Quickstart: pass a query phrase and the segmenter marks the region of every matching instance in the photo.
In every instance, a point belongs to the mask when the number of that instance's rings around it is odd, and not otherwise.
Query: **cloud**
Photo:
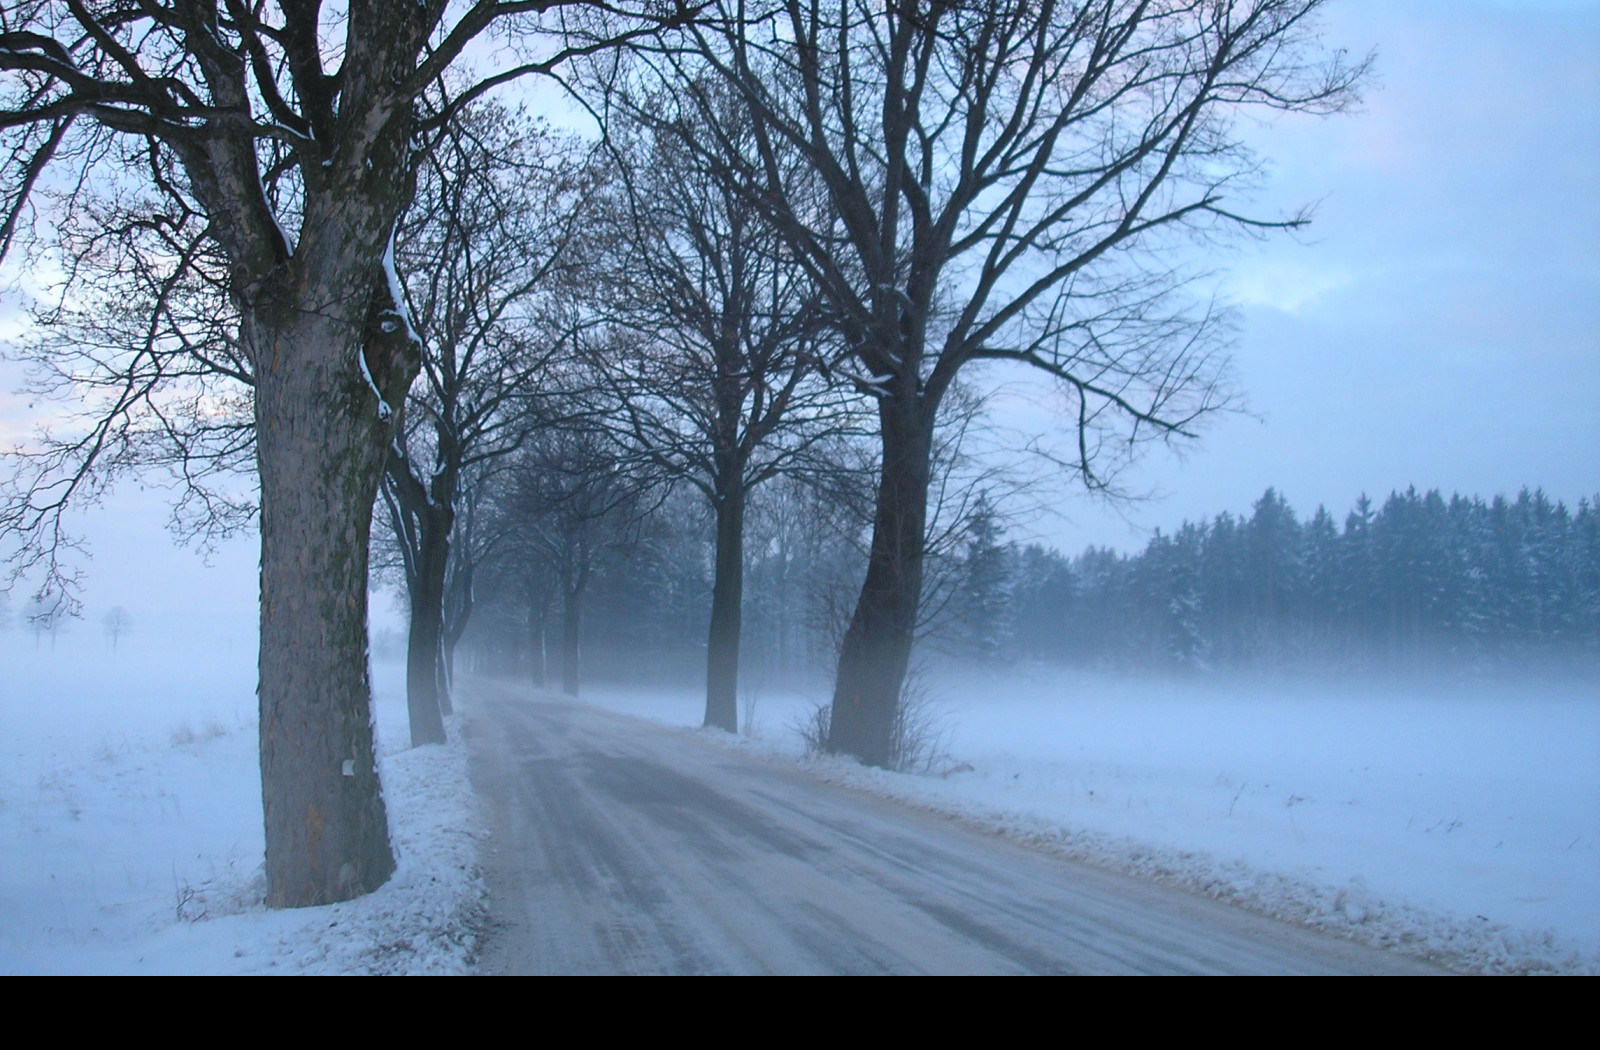
[[[1237,266],[1224,283],[1224,293],[1236,304],[1249,307],[1265,307],[1289,314],[1299,314],[1332,293],[1353,285],[1358,279],[1357,273],[1342,267],[1319,266],[1284,260],[1262,260]]]

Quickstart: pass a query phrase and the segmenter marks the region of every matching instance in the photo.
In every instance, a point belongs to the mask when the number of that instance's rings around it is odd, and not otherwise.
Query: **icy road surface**
[[[1426,965],[1264,919],[1212,901],[1053,858],[957,826],[953,821],[809,778],[804,773],[602,710],[483,682],[468,705],[475,781],[492,818],[493,837],[485,850],[494,926],[481,958],[488,973],[1306,973],[1424,973]]]

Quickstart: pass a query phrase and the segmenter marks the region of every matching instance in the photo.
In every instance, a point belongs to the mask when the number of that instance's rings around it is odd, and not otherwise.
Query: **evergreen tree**
[[[1320,504],[1310,522],[1305,526],[1303,536],[1304,592],[1302,596],[1302,607],[1310,642],[1314,651],[1325,657],[1339,652],[1337,598],[1340,580],[1342,553],[1339,532],[1332,515]]]
[[[962,566],[953,602],[954,630],[957,652],[988,663],[999,660],[1006,651],[1011,631],[1010,617],[1011,551],[1003,542],[1003,530],[987,494],[979,493],[965,524],[966,539]]]
[[[1224,511],[1214,520],[1204,541],[1201,562],[1201,598],[1210,639],[1210,648],[1216,660],[1224,664],[1236,664],[1244,658],[1244,627],[1248,605],[1248,588],[1245,581],[1241,530],[1234,516]]]
[[[1066,659],[1067,646],[1065,634],[1073,595],[1073,578],[1070,562],[1057,552],[1031,543],[1018,552],[1012,594],[1013,618],[1013,643],[1019,656],[1027,659],[1061,661]]]

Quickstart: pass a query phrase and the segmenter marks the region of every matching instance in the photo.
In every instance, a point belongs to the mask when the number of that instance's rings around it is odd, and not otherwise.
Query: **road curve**
[[[479,681],[465,699],[475,784],[485,801],[494,834],[485,852],[492,922],[480,961],[481,972],[528,974],[815,974],[942,973],[1346,974],[1435,972],[1420,964],[1243,912],[1214,901],[1043,855],[928,813],[812,779],[799,770],[675,731],[503,683]]]

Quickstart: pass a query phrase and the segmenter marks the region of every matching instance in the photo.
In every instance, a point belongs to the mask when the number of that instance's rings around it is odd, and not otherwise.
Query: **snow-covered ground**
[[[1600,972],[1600,688],[1547,682],[1406,689],[1292,682],[1172,682],[1041,671],[940,675],[929,692],[944,735],[930,772],[897,776],[803,756],[797,726],[815,699],[771,690],[757,698],[753,738],[707,737],[807,764],[816,774],[929,806],[1079,858],[1202,890],[1259,909],[1482,970]],[[53,642],[14,625],[0,636],[0,973],[222,973],[469,972],[483,891],[475,860],[484,833],[459,747],[409,749],[399,665],[376,663],[382,771],[402,865],[395,879],[372,897],[327,908],[271,913],[259,906],[261,836],[255,736],[253,647],[248,620],[200,617],[142,624],[113,651],[100,628],[76,621]],[[702,700],[694,691],[590,687],[589,701],[687,730],[699,724]]]
[[[195,974],[328,973],[463,973],[470,967],[482,890],[475,859],[483,829],[466,776],[464,749],[457,745],[409,749],[401,667],[380,662],[375,668],[381,769],[400,865],[395,877],[375,895],[336,906],[275,913],[261,907],[262,824],[256,737],[254,645],[248,620],[174,616],[170,622],[140,621],[115,650],[96,626],[75,620],[53,641],[15,626],[0,632],[0,934],[0,973]]]
[[[812,760],[817,773],[939,809],[1075,857],[1195,889],[1260,910],[1475,970],[1494,972],[1600,972],[1600,688],[1594,683],[1534,681],[1400,687],[1311,681],[1173,682],[1038,670],[982,676],[959,672],[929,677],[930,709],[941,732],[941,753],[922,776],[889,775],[839,762]],[[696,694],[596,688],[591,701],[668,724],[697,726],[703,703]],[[796,753],[811,699],[774,693],[754,707],[755,746]]]

